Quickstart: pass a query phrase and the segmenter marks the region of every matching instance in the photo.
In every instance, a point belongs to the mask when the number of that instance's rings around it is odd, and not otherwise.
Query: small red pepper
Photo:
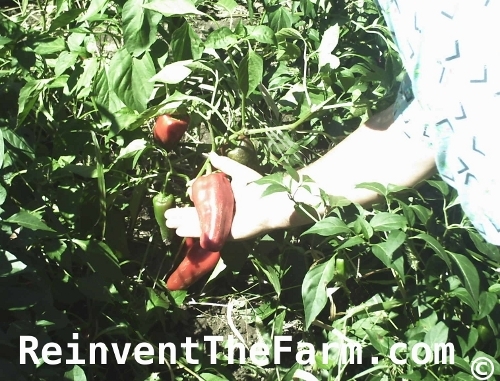
[[[201,229],[200,242],[201,247],[207,250],[214,252],[220,251],[230,234],[234,213],[235,204],[233,191],[229,180],[224,173],[218,172],[202,176],[196,179],[192,186],[192,195],[191,197],[198,214]]]
[[[186,132],[189,125],[190,120],[188,116],[180,116],[178,117],[166,114],[158,117],[153,128],[153,136],[156,142],[162,146],[167,149],[171,149],[176,146]]]
[[[211,252],[201,247],[198,239],[188,237],[185,240],[185,247],[183,251],[186,252],[185,257],[173,273],[169,277],[166,283],[166,287],[171,291],[184,290],[193,284],[209,272],[215,268],[220,258],[220,252]]]

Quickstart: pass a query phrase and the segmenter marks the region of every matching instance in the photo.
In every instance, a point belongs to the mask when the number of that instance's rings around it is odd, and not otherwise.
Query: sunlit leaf
[[[450,252],[448,251],[449,256],[454,262],[459,271],[458,275],[461,280],[463,285],[469,293],[473,300],[476,306],[479,301],[479,291],[480,285],[479,276],[476,268],[470,260],[465,256],[461,254]]]
[[[421,239],[425,241],[429,247],[431,247],[438,256],[447,264],[448,268],[452,267],[451,266],[451,262],[449,256],[440,243],[433,237],[426,233],[422,233],[410,238],[415,239]]]
[[[175,16],[192,15],[204,15],[204,13],[200,11],[196,8],[194,0],[171,0],[167,1],[161,0],[156,0],[143,5],[143,7],[158,12],[167,17]]]
[[[335,258],[333,257],[328,261],[312,267],[307,273],[302,284],[302,294],[305,316],[305,329],[308,329],[319,313],[322,311],[326,304],[328,299],[327,292],[327,284],[333,279],[335,272]]]
[[[406,218],[402,215],[394,214],[386,212],[381,212],[374,215],[370,221],[370,225],[372,226],[375,231],[388,231],[398,229],[404,229],[407,224]]]
[[[126,49],[120,49],[113,57],[110,64],[109,81],[110,85],[116,94],[129,108],[139,111],[145,111],[147,103],[154,89],[154,83],[149,80],[155,75],[154,64],[148,52],[144,53],[141,58],[135,58],[130,55]]]
[[[190,75],[192,71],[187,65],[193,61],[191,60],[187,60],[183,61],[178,61],[167,65],[162,68],[157,74],[153,76],[151,80],[157,82],[161,82],[169,84],[176,84],[181,82],[185,79]]]
[[[221,27],[211,32],[208,36],[205,42],[205,47],[213,49],[226,49],[238,42],[238,36],[231,31],[228,27]]]
[[[240,64],[238,71],[238,83],[242,92],[244,97],[247,97],[257,88],[258,84],[262,82],[263,70],[263,62],[262,57],[253,51],[249,51]]]
[[[6,222],[16,224],[22,227],[32,230],[40,230],[50,232],[54,232],[56,231],[49,227],[42,220],[41,216],[26,210],[21,210],[21,211],[11,216],[4,221]]]
[[[203,44],[200,38],[187,21],[182,26],[174,31],[171,42],[170,41],[173,56],[176,61],[188,60],[193,59],[195,60],[200,58],[202,54],[204,49]]]
[[[341,234],[347,234],[352,232],[347,225],[340,218],[336,217],[327,217],[315,223],[312,227],[305,231],[302,235],[317,234],[323,236],[331,236]]]

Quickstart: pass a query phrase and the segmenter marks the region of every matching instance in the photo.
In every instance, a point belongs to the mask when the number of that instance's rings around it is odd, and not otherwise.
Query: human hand
[[[293,213],[293,206],[285,193],[278,193],[262,197],[266,186],[253,183],[262,177],[259,173],[227,157],[220,156],[212,152],[209,156],[212,165],[233,178],[231,183],[235,200],[235,213],[231,230],[231,239],[239,240],[248,239],[270,230],[286,226],[290,213]],[[199,237],[201,232],[197,213],[195,207],[187,207],[183,208],[175,208],[167,210],[165,214],[167,227],[176,230],[177,235],[184,237]]]

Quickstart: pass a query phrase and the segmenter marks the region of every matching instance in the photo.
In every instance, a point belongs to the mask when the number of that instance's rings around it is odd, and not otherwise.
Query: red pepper
[[[172,291],[186,289],[216,267],[220,257],[220,252],[211,252],[201,247],[198,239],[191,238],[187,237],[185,241],[185,249],[186,255],[175,271],[171,274],[166,283],[166,288]]]
[[[190,120],[188,116],[177,117],[170,115],[166,114],[159,116],[156,120],[155,125],[153,129],[153,134],[155,141],[165,148],[167,149],[171,149],[180,141],[187,129],[189,125],[189,120]]]
[[[198,214],[201,229],[200,242],[201,247],[207,250],[214,252],[220,251],[227,239],[230,233],[234,214],[235,203],[231,185],[229,180],[224,173],[218,172],[203,176],[196,179],[192,186],[192,195],[191,197]]]

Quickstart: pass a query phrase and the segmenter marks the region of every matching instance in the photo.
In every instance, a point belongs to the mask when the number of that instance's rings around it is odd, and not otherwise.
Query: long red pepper
[[[171,274],[166,283],[166,287],[171,291],[180,290],[185,290],[214,268],[219,260],[220,256],[220,252],[212,252],[202,248],[198,239],[188,237],[185,241],[185,247],[183,250],[186,254],[184,258],[175,271]]]
[[[227,239],[230,233],[234,214],[235,203],[231,185],[229,180],[224,173],[218,172],[202,176],[196,179],[192,186],[192,193],[191,197],[198,214],[201,229],[200,242],[201,247],[207,250],[214,252],[220,251]]]

